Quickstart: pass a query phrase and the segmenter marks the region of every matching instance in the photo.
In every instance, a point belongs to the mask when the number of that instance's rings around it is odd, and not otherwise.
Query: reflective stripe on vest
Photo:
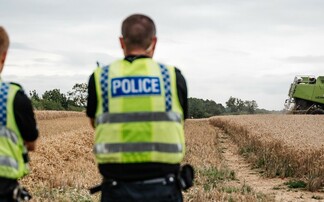
[[[182,151],[182,146],[181,144],[177,144],[157,143],[107,143],[105,144],[96,144],[94,149],[96,154],[106,154],[110,153],[127,152],[154,152],[177,153],[181,153]]]
[[[0,126],[0,137],[5,137],[9,139],[15,144],[19,143],[18,142],[18,138],[15,133],[11,131],[5,127],[4,126]]]
[[[0,156],[0,166],[5,166],[15,168],[17,171],[18,169],[18,163],[15,159],[8,157],[4,156]]]
[[[181,119],[181,115],[175,112],[139,112],[135,113],[113,113],[115,114],[105,113],[103,114],[97,118],[97,124],[112,123],[120,123],[137,122],[141,122],[162,121],[168,121],[181,123],[182,117]]]

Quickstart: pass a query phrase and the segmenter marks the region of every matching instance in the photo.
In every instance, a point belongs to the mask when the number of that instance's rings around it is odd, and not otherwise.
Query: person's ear
[[[7,51],[4,51],[0,56],[0,74],[2,72],[6,58],[7,54]]]
[[[153,44],[152,48],[153,52],[154,52],[156,45],[157,41],[157,37],[155,35],[152,40],[152,46]]]
[[[7,52],[8,51],[5,51],[1,54],[0,59],[0,64],[4,64],[6,58]]]
[[[123,37],[121,37],[123,36],[119,37],[119,39],[121,47],[123,50],[124,55],[126,56],[126,47],[125,42]]]
[[[155,36],[151,39],[154,41],[154,44],[158,43],[157,42],[157,37]]]
[[[119,37],[120,44],[122,49],[125,49],[125,44],[124,39],[121,35],[121,37]]]

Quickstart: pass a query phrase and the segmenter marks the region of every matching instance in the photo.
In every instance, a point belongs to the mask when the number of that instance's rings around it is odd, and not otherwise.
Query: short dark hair
[[[134,48],[143,48],[145,49],[149,47],[151,43],[152,38],[156,35],[156,30],[155,25],[152,19],[142,14],[133,14],[125,19],[122,24],[122,30],[121,28],[122,36],[123,36],[126,47],[131,49]]]
[[[0,28],[0,53],[2,53],[6,51],[7,51],[7,50],[9,46],[9,37],[7,33],[3,27],[1,25]]]

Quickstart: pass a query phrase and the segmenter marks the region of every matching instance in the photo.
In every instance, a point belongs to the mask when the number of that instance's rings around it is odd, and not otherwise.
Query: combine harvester
[[[324,76],[318,76],[316,79],[315,76],[296,76],[293,82],[290,87],[288,95],[289,97],[285,102],[285,108],[289,113],[298,114],[324,114]]]

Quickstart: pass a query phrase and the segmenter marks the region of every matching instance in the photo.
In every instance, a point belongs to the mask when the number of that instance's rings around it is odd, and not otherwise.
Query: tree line
[[[60,110],[77,111],[81,111],[85,109],[86,105],[87,91],[88,87],[86,83],[78,83],[73,86],[71,91],[70,91],[65,94],[60,92],[60,89],[54,89],[45,91],[41,96],[34,90],[30,91],[29,94],[31,100],[33,105],[36,110]]]
[[[252,114],[271,113],[270,111],[263,109],[259,109],[258,106],[257,102],[254,100],[248,101],[250,100],[244,100],[237,98],[231,96],[225,104],[227,104],[225,106],[212,100],[207,100],[196,98],[190,98],[188,99],[189,111],[189,117],[192,118],[207,118],[212,116],[221,115],[231,115],[248,114]]]
[[[72,88],[72,90],[64,94],[60,92],[60,89],[54,89],[45,91],[41,96],[34,90],[30,91],[29,95],[33,105],[36,110],[60,110],[77,111],[81,111],[85,109],[87,102],[87,97],[88,85],[85,83],[76,83]],[[207,100],[196,98],[188,98],[189,112],[189,118],[207,118],[212,116],[221,115],[227,115],[265,113],[271,113],[264,109],[259,109],[256,100],[250,100],[252,101],[246,100],[244,101],[238,98],[230,97],[227,102],[225,106],[212,100]]]

